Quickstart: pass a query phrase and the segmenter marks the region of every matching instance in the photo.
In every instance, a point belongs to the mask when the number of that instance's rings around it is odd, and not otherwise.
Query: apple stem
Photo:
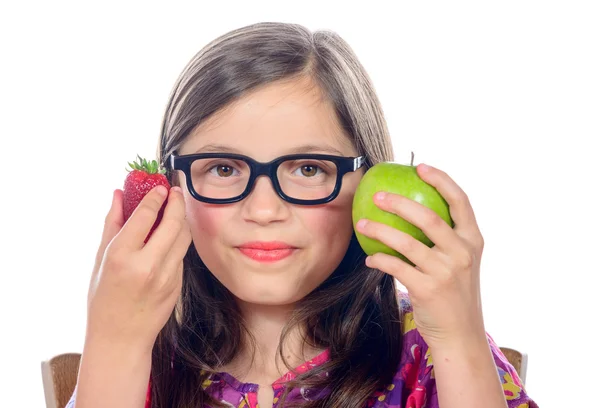
[[[413,166],[414,164],[413,165],[414,161],[414,153],[415,152],[411,151],[411,160],[410,165]]]

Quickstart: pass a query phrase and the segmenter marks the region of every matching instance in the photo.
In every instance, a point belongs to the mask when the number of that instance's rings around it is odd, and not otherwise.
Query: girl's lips
[[[275,262],[291,256],[297,249],[289,247],[287,248],[274,249],[268,250],[255,248],[245,247],[238,247],[239,251],[244,255],[256,261],[261,262]]]

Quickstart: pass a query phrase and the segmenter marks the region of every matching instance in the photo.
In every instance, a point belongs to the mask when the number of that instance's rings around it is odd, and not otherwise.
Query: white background
[[[417,162],[426,162],[447,171],[469,194],[487,243],[481,273],[487,328],[498,343],[529,353],[528,390],[542,407],[599,406],[597,381],[598,272],[598,149],[591,146],[600,134],[600,11],[596,1],[505,1],[499,2],[477,1],[384,3],[314,2],[188,2],[5,2],[0,9],[1,72],[0,79],[0,145],[3,169],[0,275],[2,367],[0,371],[1,407],[42,407],[44,403],[39,362],[60,352],[81,351],[85,325],[86,287],[113,189],[122,187],[126,163],[137,155],[154,156],[160,123],[170,88],[188,60],[207,42],[231,29],[259,21],[297,22],[311,29],[328,28],[337,31],[350,43],[372,78],[381,99],[394,140],[398,162],[408,162],[414,150]]]

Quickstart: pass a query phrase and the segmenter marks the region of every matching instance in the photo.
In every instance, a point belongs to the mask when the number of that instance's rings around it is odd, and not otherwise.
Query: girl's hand
[[[418,330],[429,346],[444,345],[458,345],[472,339],[485,339],[485,334],[480,295],[480,264],[484,242],[476,221],[474,213],[466,194],[447,174],[437,169],[420,164],[417,168],[419,176],[426,182],[436,188],[449,204],[451,216],[455,225],[453,229],[433,211],[417,202],[397,194],[377,193],[374,197],[374,202],[382,210],[396,214],[421,229],[435,244],[432,249],[409,235],[386,225],[372,221],[360,220],[356,226],[361,233],[379,241],[402,254],[416,265],[412,266],[397,257],[381,253],[367,257],[366,264],[370,267],[378,269],[395,277],[407,288],[413,307],[413,316]]]
[[[125,224],[123,220],[123,191],[115,190],[111,208],[106,218],[102,239],[97,255],[88,293],[88,312],[87,337],[108,344],[134,346],[150,351],[157,336],[173,310],[181,290],[183,265],[183,258],[191,242],[191,234],[185,219],[184,201],[179,187],[171,188],[162,220],[146,244],[144,242],[167,195],[166,189],[161,186],[154,189],[147,194]]]

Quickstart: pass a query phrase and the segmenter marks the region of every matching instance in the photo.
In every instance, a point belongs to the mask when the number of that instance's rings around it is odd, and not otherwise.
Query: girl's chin
[[[266,279],[257,278],[249,279],[244,282],[237,282],[233,285],[226,285],[236,298],[245,303],[250,304],[266,306],[280,306],[289,305],[297,302],[303,298],[312,291],[315,287],[299,287],[298,282],[292,281],[288,278],[279,282],[276,278]]]

